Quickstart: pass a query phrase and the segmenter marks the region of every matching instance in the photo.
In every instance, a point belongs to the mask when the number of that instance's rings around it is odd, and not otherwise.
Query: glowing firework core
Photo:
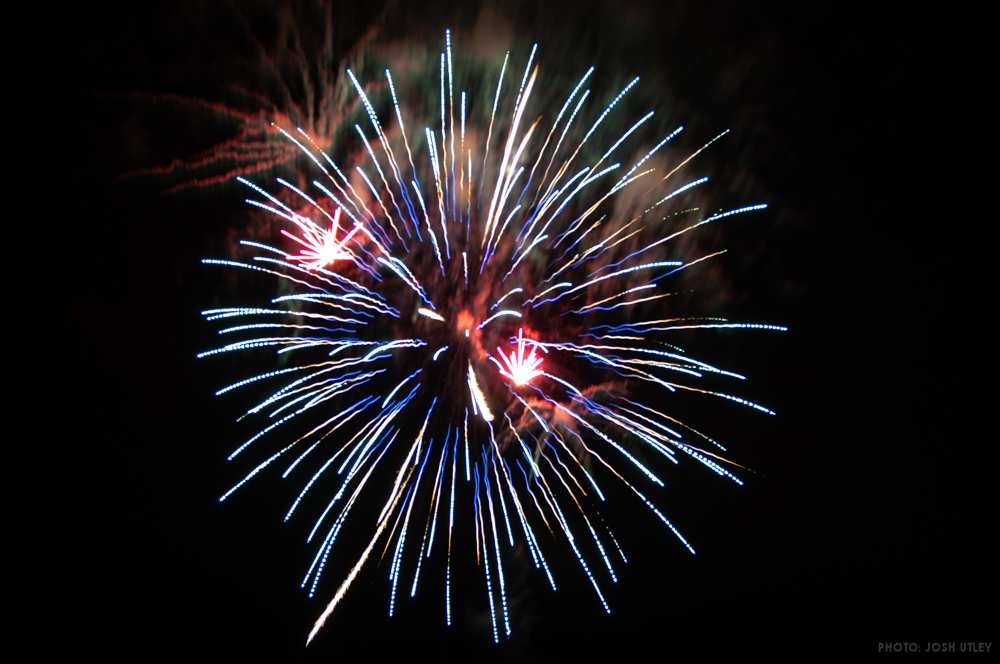
[[[544,373],[539,369],[543,358],[535,356],[537,348],[533,345],[527,357],[525,357],[525,341],[523,337],[523,329],[519,329],[516,351],[511,351],[509,356],[505,355],[501,349],[497,347],[497,353],[506,365],[506,369],[501,366],[500,373],[512,381],[515,385],[519,386],[527,384],[535,377]]]
[[[337,237],[339,230],[341,212],[338,208],[331,222],[331,227],[329,231],[324,230],[309,220],[300,218],[296,220],[296,225],[303,231],[303,237],[298,237],[282,229],[282,234],[300,244],[303,248],[298,255],[289,256],[289,260],[304,263],[310,269],[321,269],[339,260],[349,260],[353,258],[353,254],[344,247],[347,243],[362,226],[357,225],[339,241]]]

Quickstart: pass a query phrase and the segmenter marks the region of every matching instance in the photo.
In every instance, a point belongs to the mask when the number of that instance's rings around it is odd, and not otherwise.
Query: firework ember
[[[275,219],[274,243],[243,240],[244,258],[204,260],[206,264],[243,270],[264,289],[261,300],[202,312],[207,320],[231,323],[218,333],[235,339],[198,357],[243,352],[276,353],[280,364],[219,389],[217,395],[271,385],[241,417],[262,420],[228,457],[249,468],[219,499],[224,502],[266,469],[300,481],[284,520],[308,518],[306,541],[314,548],[301,586],[313,597],[352,509],[365,503],[368,540],[346,554],[353,563],[307,635],[312,641],[362,570],[381,561],[388,576],[388,613],[393,616],[401,591],[415,597],[422,577],[440,593],[442,620],[452,625],[456,583],[485,590],[494,641],[511,635],[507,577],[518,548],[554,591],[557,576],[578,577],[592,588],[599,607],[610,613],[603,589],[627,558],[600,510],[613,500],[647,512],[693,554],[694,549],[664,512],[662,469],[683,459],[739,484],[736,465],[724,458],[722,445],[678,419],[679,395],[687,391],[773,414],[768,408],[730,393],[717,383],[745,378],[683,351],[680,337],[695,329],[785,330],[783,326],[686,315],[669,309],[672,276],[722,254],[680,256],[676,240],[706,224],[763,210],[763,203],[704,213],[687,198],[708,180],[684,175],[693,158],[718,137],[668,164],[664,149],[683,129],[639,139],[653,113],[619,122],[614,111],[639,81],[635,78],[594,107],[593,66],[584,72],[559,106],[534,108],[543,85],[534,47],[518,76],[506,56],[494,82],[461,80],[455,68],[449,32],[432,84],[437,108],[431,118],[411,117],[400,104],[390,70],[367,87],[350,69],[348,75],[368,121],[353,128],[360,148],[338,164],[325,149],[330,139],[275,124],[272,128],[308,160],[314,180],[296,184],[280,178],[269,188],[238,177],[250,192],[249,202]],[[477,561],[479,579],[452,578],[457,553]],[[490,89],[474,102],[467,89]],[[561,557],[573,562],[564,571],[554,564]]]

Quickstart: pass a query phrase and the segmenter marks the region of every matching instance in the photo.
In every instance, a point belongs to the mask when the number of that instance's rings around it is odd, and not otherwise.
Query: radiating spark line
[[[479,386],[475,372],[470,361],[468,368],[468,383],[473,400],[482,418],[487,422],[493,421],[494,417]]]
[[[445,322],[445,318],[436,312],[432,310],[422,307],[416,309],[418,314],[438,321]]]
[[[477,329],[482,329],[492,321],[497,318],[505,316],[513,316],[519,318],[523,317],[520,312],[513,310],[500,310],[486,319],[477,326]]]

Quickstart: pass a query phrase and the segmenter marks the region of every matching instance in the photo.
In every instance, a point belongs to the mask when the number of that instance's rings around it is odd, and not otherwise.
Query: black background
[[[754,261],[734,266],[731,276],[757,302],[742,311],[791,325],[788,335],[733,342],[742,368],[755,378],[753,396],[777,409],[780,417],[720,422],[737,457],[761,473],[741,491],[700,478],[671,512],[698,544],[699,556],[686,558],[666,536],[639,522],[624,543],[632,559],[611,595],[614,614],[605,618],[582,587],[538,597],[509,644],[493,648],[484,629],[444,630],[437,602],[425,600],[391,621],[385,618],[383,572],[366,576],[314,645],[304,649],[304,635],[320,607],[303,599],[296,586],[305,556],[298,532],[282,527],[273,484],[260,487],[239,504],[219,508],[214,499],[232,476],[222,460],[232,444],[229,409],[210,397],[216,377],[192,358],[209,338],[196,313],[212,301],[212,278],[196,265],[199,257],[218,250],[237,196],[227,188],[164,197],[161,183],[120,179],[121,173],[200,150],[218,139],[209,130],[117,94],[138,91],[177,92],[210,98],[223,80],[252,81],[232,5],[208,3],[78,11],[69,30],[70,57],[51,73],[69,80],[68,180],[76,208],[63,236],[81,260],[66,304],[77,387],[66,411],[74,432],[60,439],[78,487],[63,505],[68,548],[57,564],[74,600],[58,609],[72,648],[114,659],[221,656],[280,661],[314,657],[587,661],[611,658],[665,660],[717,653],[747,656],[875,655],[879,641],[993,640],[985,606],[995,600],[993,520],[984,518],[988,469],[981,458],[996,437],[974,435],[958,404],[974,389],[957,374],[969,340],[956,330],[956,270],[964,250],[946,228],[949,203],[934,190],[942,186],[941,163],[928,156],[938,128],[930,113],[943,63],[925,51],[933,24],[917,15],[804,2],[796,11],[706,3],[501,4],[506,19],[546,44],[598,33],[634,71],[656,70],[706,126],[734,126],[738,139],[722,157],[739,159],[771,204],[767,220],[752,230]],[[408,26],[422,40],[475,15],[475,7],[403,4],[337,7],[344,43],[382,15],[398,35]],[[265,6],[240,9],[267,29]]]

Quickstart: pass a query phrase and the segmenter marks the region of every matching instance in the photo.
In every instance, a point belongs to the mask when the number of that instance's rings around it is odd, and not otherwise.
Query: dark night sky
[[[296,586],[306,555],[298,531],[280,525],[284,496],[266,481],[237,504],[219,507],[214,499],[233,476],[222,461],[233,441],[230,406],[210,398],[219,377],[192,357],[210,338],[196,314],[219,290],[196,259],[221,247],[237,197],[231,187],[165,196],[158,181],[120,179],[122,172],[192,154],[219,139],[216,130],[118,93],[173,92],[208,97],[228,82],[254,83],[233,3],[180,3],[128,11],[88,10],[76,16],[69,42],[77,46],[62,75],[76,83],[68,181],[77,201],[68,243],[88,259],[66,307],[79,391],[69,413],[75,434],[62,441],[79,469],[70,506],[74,553],[59,564],[72,587],[89,599],[62,616],[76,652],[99,652],[108,659],[221,656],[280,661],[314,657],[412,657],[552,661],[683,657],[716,653],[764,656],[874,655],[878,640],[993,640],[984,607],[995,600],[995,548],[986,533],[984,465],[975,462],[982,439],[971,435],[956,406],[963,382],[944,359],[962,344],[947,314],[953,307],[954,239],[938,236],[941,209],[927,206],[928,174],[924,82],[938,73],[918,47],[924,24],[918,17],[843,10],[823,3],[801,3],[798,11],[698,3],[621,3],[535,6],[527,2],[501,5],[508,20],[558,53],[574,40],[600,44],[632,70],[661,82],[704,127],[733,126],[738,137],[719,154],[753,174],[749,187],[772,203],[766,220],[733,231],[732,244],[749,243],[751,259],[730,265],[730,278],[754,298],[739,302],[743,312],[791,325],[787,336],[740,339],[726,349],[753,378],[753,396],[773,406],[781,416],[718,422],[736,457],[761,473],[740,491],[698,475],[678,482],[690,505],[670,503],[671,511],[698,543],[699,556],[690,559],[648,522],[636,523],[626,544],[632,558],[611,598],[615,613],[606,619],[576,582],[554,597],[535,591],[530,618],[501,649],[489,646],[485,630],[443,630],[436,598],[386,620],[383,570],[367,575],[315,645],[304,651],[304,635],[320,607],[303,599]],[[385,10],[386,34],[430,40],[476,15],[475,7],[436,2],[392,5]],[[338,39],[349,40],[380,12],[347,4],[338,11]],[[240,12],[266,34],[268,10],[255,5]],[[646,519],[639,511],[624,511],[618,519]]]

